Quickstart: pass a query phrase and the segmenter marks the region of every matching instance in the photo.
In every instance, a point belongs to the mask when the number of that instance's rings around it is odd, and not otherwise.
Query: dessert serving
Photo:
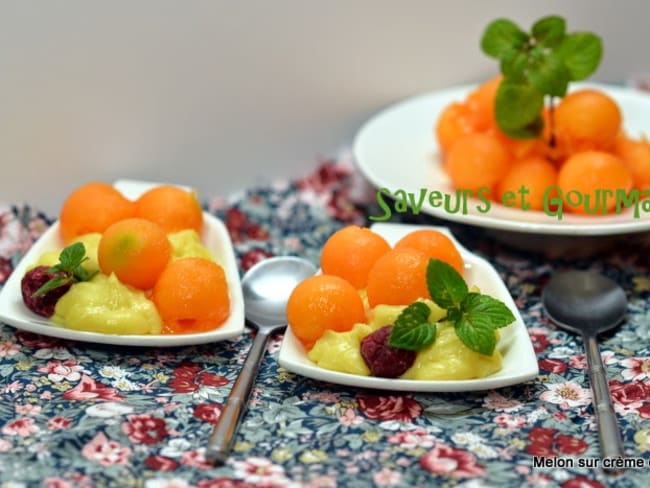
[[[85,184],[71,192],[62,206],[59,218],[32,247],[16,267],[0,294],[0,315],[7,323],[26,330],[67,338],[117,344],[138,345],[181,345],[233,337],[243,330],[243,304],[234,254],[226,229],[219,220],[203,211],[194,192],[177,186],[148,184],[124,180],[115,186],[100,182]]]
[[[602,215],[621,211],[650,195],[650,143],[644,138],[635,138],[625,133],[621,109],[614,99],[602,90],[584,87],[567,93],[570,82],[587,78],[598,66],[602,53],[601,40],[589,32],[567,33],[564,18],[552,16],[539,19],[527,33],[509,20],[499,18],[487,26],[481,41],[483,51],[500,62],[502,74],[474,89],[463,99],[447,105],[439,115],[435,124],[435,135],[441,150],[442,162],[454,188],[467,190],[510,207],[554,213],[559,206],[570,212],[586,215]]]
[[[224,271],[199,240],[203,225],[203,213],[195,194],[175,186],[161,185],[146,191],[135,201],[129,200],[111,185],[104,183],[88,183],[76,189],[67,197],[60,212],[59,231],[63,243],[68,245],[63,250],[45,253],[22,278],[21,289],[25,305],[35,313],[51,319],[56,324],[69,328],[111,334],[195,333],[220,327],[229,315],[230,299]]]
[[[650,95],[632,88],[583,81],[595,71],[604,51],[599,36],[588,32],[571,32],[562,18],[552,15],[536,21],[528,32],[506,19],[498,19],[486,27],[480,44],[484,53],[497,59],[501,73],[480,84],[451,87],[404,100],[377,113],[361,127],[354,141],[354,156],[362,173],[375,185],[379,210],[368,217],[375,222],[387,221],[394,215],[427,213],[444,219],[521,234],[538,234],[582,236],[611,235],[646,231],[650,228]]]
[[[385,224],[377,224],[371,229],[349,226],[333,234],[323,247],[321,259],[321,274],[308,278],[296,287],[287,304],[288,329],[280,354],[280,364],[296,372],[319,379],[361,386],[418,390],[419,383],[428,391],[451,389],[464,382],[466,387],[489,387],[488,378],[501,375],[504,382],[518,381],[520,373],[528,377],[537,371],[525,328],[505,288],[487,262],[468,253],[453,240],[445,229]],[[467,285],[465,281],[482,283],[486,289]],[[519,365],[510,364],[515,357],[519,358]],[[527,364],[532,356],[532,369]]]

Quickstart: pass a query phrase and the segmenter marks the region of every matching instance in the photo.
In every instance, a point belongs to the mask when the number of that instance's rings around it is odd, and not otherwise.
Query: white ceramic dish
[[[497,347],[503,355],[503,368],[498,372],[483,379],[433,381],[390,379],[356,375],[327,370],[319,367],[308,359],[306,352],[289,327],[284,337],[279,355],[279,364],[288,370],[313,379],[355,387],[398,391],[429,392],[458,392],[498,388],[531,380],[538,375],[537,359],[525,325],[508,290],[496,271],[488,262],[465,249],[455,240],[449,230],[443,227],[429,227],[443,232],[454,240],[465,262],[464,278],[470,285],[475,284],[485,293],[500,299],[510,308],[516,319],[513,324],[501,330],[501,338]],[[372,229],[383,237],[392,245],[408,232],[426,227],[420,226],[381,223],[373,225]]]
[[[440,163],[439,149],[434,137],[433,128],[441,111],[453,101],[461,101],[474,86],[461,86],[412,98],[387,108],[368,120],[356,135],[353,150],[356,161],[363,174],[378,188],[385,188],[392,192],[402,189],[408,192],[418,192],[423,188],[430,190],[438,190],[445,194],[453,194],[454,190]],[[425,203],[420,211],[446,220],[506,231],[541,234],[581,236],[611,235],[641,232],[650,230],[650,214],[641,211],[639,217],[635,217],[631,208],[620,213],[596,217],[569,215],[565,212],[562,220],[538,211],[522,211],[492,202],[489,212],[481,213],[475,207],[482,202],[470,198],[467,214],[448,212],[441,208],[435,208]],[[650,137],[650,94],[638,90],[599,84],[581,83],[571,88],[594,87],[606,92],[615,99],[622,111],[624,128],[630,136],[638,137],[644,134]]]
[[[22,277],[30,265],[37,261],[39,256],[44,252],[59,249],[63,246],[59,236],[58,222],[54,223],[34,244],[18,264],[0,292],[0,320],[21,330],[64,339],[125,346],[156,347],[182,346],[208,343],[233,338],[240,335],[244,329],[244,306],[238,269],[231,241],[227,230],[221,221],[208,213],[204,213],[204,221],[203,242],[223,267],[229,287],[231,303],[231,314],[227,321],[219,328],[208,332],[192,334],[162,335],[113,335],[67,329],[54,324],[44,318],[33,313],[23,304],[20,285]],[[135,198],[144,191],[157,184],[128,180],[120,180],[114,184],[126,197]]]

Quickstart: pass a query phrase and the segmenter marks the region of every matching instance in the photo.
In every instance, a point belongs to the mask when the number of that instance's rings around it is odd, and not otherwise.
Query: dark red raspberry
[[[397,348],[388,345],[388,340],[393,326],[386,326],[370,334],[363,339],[360,346],[361,354],[373,376],[391,378],[395,378],[401,375],[413,365],[416,357],[416,352]]]
[[[53,315],[55,306],[60,297],[68,291],[73,283],[70,282],[47,292],[43,295],[37,296],[32,296],[39,288],[51,279],[57,277],[66,278],[66,273],[51,273],[48,266],[39,266],[27,272],[22,279],[21,284],[21,289],[23,300],[26,306],[35,313],[48,318]]]

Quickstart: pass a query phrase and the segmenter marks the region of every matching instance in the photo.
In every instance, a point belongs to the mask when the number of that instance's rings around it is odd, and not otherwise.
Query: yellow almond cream
[[[79,242],[83,243],[86,251],[87,260],[82,263],[82,265],[88,272],[95,272],[99,271],[98,256],[98,248],[101,237],[101,233],[89,233],[78,237],[72,242]]]
[[[415,363],[400,377],[406,379],[429,380],[456,380],[482,378],[500,370],[502,366],[502,356],[497,349],[490,357],[468,349],[457,336],[454,327],[443,321],[438,324],[435,342],[417,353]],[[370,376],[370,371],[360,353],[360,344],[365,336],[382,327],[393,324],[405,306],[378,305],[368,311],[368,324],[356,324],[350,331],[342,332],[326,331],[309,352],[308,358],[322,368],[352,374]],[[429,321],[434,323],[445,318],[446,311],[430,300],[424,300],[431,310]]]
[[[89,258],[83,262],[82,265],[88,272],[93,273],[99,271],[98,256],[98,248],[101,237],[101,233],[90,233],[76,237],[70,244],[80,242],[84,244],[86,255]],[[38,266],[46,266],[50,267],[59,263],[59,257],[62,250],[60,248],[59,250],[46,252],[40,255],[38,261],[29,267],[28,270]]]
[[[102,235],[98,233],[90,233],[78,237],[72,242],[81,242],[85,245],[87,259],[82,264],[90,273],[98,272],[90,281],[73,284],[71,288],[57,303],[54,314],[51,319],[55,323],[67,328],[107,334],[161,334],[162,323],[154,304],[140,291],[122,284],[114,275],[106,276],[100,272],[98,261],[98,247]],[[215,261],[215,258],[203,244],[197,232],[191,228],[167,235],[172,247],[172,258],[199,257]],[[43,253],[33,266],[53,266],[58,263],[61,250]]]
[[[358,375],[369,376],[370,371],[361,355],[360,348],[360,342],[367,335],[373,331],[369,325],[365,324],[356,324],[350,331],[344,332],[336,332],[328,329],[315,344],[308,354],[309,359],[325,369],[339,371]]]
[[[188,257],[196,257],[208,259],[212,261],[216,261],[214,257],[203,244],[197,232],[193,229],[188,229],[168,234],[168,238],[172,247],[172,258],[176,259]]]
[[[499,351],[495,350],[491,356],[483,355],[468,348],[458,337],[453,326],[445,322],[440,322],[437,327],[436,339],[434,343],[418,352],[414,364],[401,377],[406,379],[429,380],[460,380],[480,378],[487,376],[501,369],[502,357]]]
[[[153,303],[145,297],[144,293],[124,285],[113,275],[109,276],[98,274],[89,281],[77,283],[64,295],[57,302],[52,320],[56,324],[72,329],[108,334],[160,334],[162,323],[158,313]]]

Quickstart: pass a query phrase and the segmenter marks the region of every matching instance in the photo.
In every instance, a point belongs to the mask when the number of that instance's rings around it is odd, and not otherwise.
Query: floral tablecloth
[[[454,224],[449,226],[465,246],[488,259],[499,271],[521,311],[537,353],[541,375],[532,382],[489,391],[439,394],[407,394],[356,389],[318,382],[291,373],[277,366],[280,334],[271,341],[230,461],[218,469],[205,462],[204,446],[252,341],[249,331],[239,339],[201,346],[163,349],[127,348],[68,342],[22,332],[0,323],[0,474],[1,486],[90,487],[98,486],[195,487],[303,486],[308,487],[524,486],[549,487],[650,486],[650,467],[630,469],[615,477],[593,467],[578,467],[579,460],[588,465],[600,457],[581,340],[554,327],[543,315],[540,304],[541,289],[553,271],[569,267],[594,268],[619,281],[630,299],[627,321],[616,333],[603,338],[602,349],[627,454],[650,465],[650,263],[647,244],[622,244],[595,257],[548,260],[541,255],[508,249],[479,229]],[[365,215],[379,213],[373,206],[373,195],[345,157],[323,162],[314,173],[298,181],[275,183],[226,198],[205,200],[205,208],[225,221],[234,242],[241,271],[269,255],[294,254],[318,261],[320,247],[332,232],[347,223],[368,224]],[[49,217],[26,205],[0,205],[0,283],[4,282],[19,259],[50,222]],[[393,221],[440,225],[445,223],[423,215],[394,217]],[[535,457],[574,462],[574,466],[547,468],[533,465]]]

